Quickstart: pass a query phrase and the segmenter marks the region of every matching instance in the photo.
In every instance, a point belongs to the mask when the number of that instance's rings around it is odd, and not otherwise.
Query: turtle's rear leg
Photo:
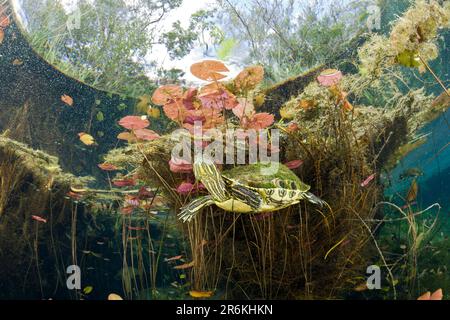
[[[195,199],[189,203],[189,204],[182,208],[181,207],[181,211],[178,215],[179,219],[183,221],[184,222],[190,222],[200,210],[206,206],[208,206],[214,204],[212,197],[208,195],[209,196],[198,197],[200,198]]]

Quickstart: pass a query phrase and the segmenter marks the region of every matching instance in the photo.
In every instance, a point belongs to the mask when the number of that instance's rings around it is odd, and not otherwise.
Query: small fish
[[[32,215],[31,218],[36,221],[43,223],[47,223],[47,220],[41,217],[36,215]]]
[[[408,203],[410,203],[417,199],[418,192],[418,185],[416,181],[417,180],[413,180],[407,194],[406,199]]]
[[[178,270],[182,270],[190,268],[194,266],[194,261],[180,265],[175,266],[174,269]]]
[[[423,171],[421,169],[417,168],[410,168],[404,171],[399,175],[399,179],[402,180],[409,177],[414,177],[421,176],[423,175]]]
[[[190,296],[194,298],[209,298],[213,296],[214,292],[212,291],[197,291],[193,290],[189,292]]]
[[[418,204],[416,203],[418,202],[414,201],[413,202],[406,204],[401,207],[402,210],[406,209],[411,206]]]
[[[138,227],[128,226],[128,229],[132,231],[141,231],[146,230],[146,229],[142,227]]]
[[[118,180],[113,180],[113,185],[119,187],[134,186],[136,183],[137,182],[133,179],[116,179]]]
[[[375,178],[376,174],[377,173],[374,173],[372,174],[365,179],[361,184],[361,187],[365,187]]]
[[[167,262],[179,260],[184,256],[180,255],[177,255],[179,256],[175,256],[170,258],[166,258],[165,261]]]
[[[366,281],[356,286],[353,290],[357,292],[360,292],[368,290],[367,283]]]
[[[81,188],[79,188],[71,186],[70,189],[72,192],[80,194],[84,193],[88,190]]]
[[[84,144],[89,146],[95,144],[95,142],[94,138],[90,135],[86,133],[82,132],[78,134],[80,141]]]
[[[133,210],[134,212],[135,207],[133,206],[124,206],[126,207],[122,207],[120,210],[122,214],[127,215],[132,214]]]
[[[67,196],[75,200],[80,200],[82,197],[82,195],[71,191],[70,190],[67,194]]]
[[[293,160],[288,162],[284,164],[285,166],[292,170],[297,168],[301,166],[302,165],[304,161],[299,159],[297,160]]]
[[[74,102],[73,98],[65,94],[61,96],[61,101],[70,106],[73,106]]]

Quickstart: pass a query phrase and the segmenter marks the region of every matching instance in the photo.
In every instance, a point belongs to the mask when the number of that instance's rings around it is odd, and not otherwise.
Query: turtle
[[[310,186],[302,181],[296,174],[283,164],[276,162],[257,163],[239,166],[220,172],[212,160],[206,159],[196,161],[193,166],[196,179],[204,185],[209,194],[205,196],[198,197],[182,208],[178,216],[184,222],[190,222],[201,209],[214,204],[225,211],[240,213],[260,213],[276,211],[298,203],[302,200],[306,200],[321,207],[327,203],[309,191]],[[272,168],[278,168],[272,172],[268,170]]]

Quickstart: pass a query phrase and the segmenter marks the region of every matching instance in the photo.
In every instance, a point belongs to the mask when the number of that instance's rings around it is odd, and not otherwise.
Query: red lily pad
[[[101,163],[103,164],[98,164],[98,167],[103,170],[106,171],[113,171],[118,170],[118,166],[117,168],[115,165],[107,163]]]
[[[328,87],[335,85],[340,82],[343,76],[341,71],[334,69],[327,69],[322,72],[317,78],[318,82],[323,86]]]
[[[202,80],[209,81],[215,81],[220,80],[227,77],[221,73],[223,72],[229,72],[229,70],[222,62],[215,60],[205,60],[200,62],[193,64],[190,69],[191,73],[196,77]]]
[[[120,125],[125,128],[131,130],[142,129],[148,127],[150,124],[148,120],[143,118],[139,116],[126,116],[119,121],[119,125]]]
[[[163,105],[172,100],[179,98],[183,95],[183,89],[180,87],[176,85],[166,85],[160,87],[156,89],[152,97],[152,102],[157,105]]]
[[[188,173],[192,172],[193,168],[193,165],[188,161],[181,159],[172,158],[169,162],[170,170],[175,173]]]
[[[148,141],[155,140],[159,138],[160,137],[159,134],[158,134],[152,130],[146,129],[136,129],[134,132],[135,135],[138,139]]]

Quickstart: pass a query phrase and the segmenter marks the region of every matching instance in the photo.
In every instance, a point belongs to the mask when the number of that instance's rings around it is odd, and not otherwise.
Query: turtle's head
[[[226,187],[222,177],[220,173],[212,160],[208,158],[200,158],[195,161],[193,166],[196,179],[201,182],[206,188],[214,200],[220,202],[225,201],[229,198],[226,193]]]

